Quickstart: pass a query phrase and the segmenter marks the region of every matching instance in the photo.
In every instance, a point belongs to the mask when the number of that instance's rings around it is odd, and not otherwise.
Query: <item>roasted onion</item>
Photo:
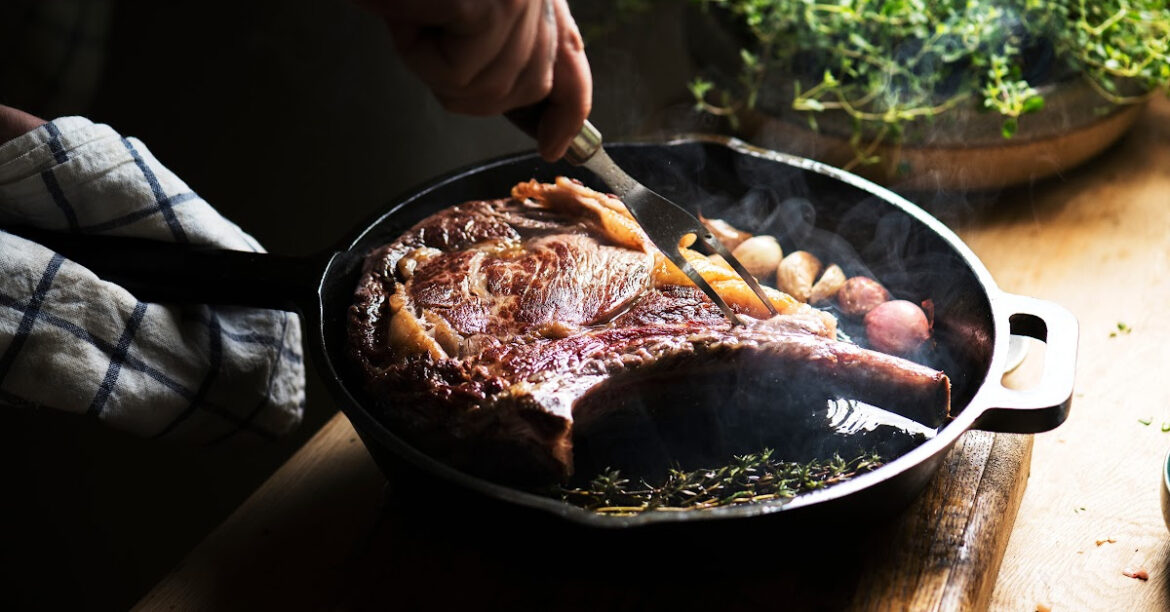
[[[878,305],[866,314],[864,321],[869,342],[874,349],[891,354],[905,355],[914,351],[930,338],[930,324],[924,311],[914,303],[904,300],[892,300]]]
[[[837,299],[841,312],[847,316],[857,318],[861,318],[878,305],[890,300],[890,294],[883,286],[873,279],[862,276],[855,276],[846,280],[837,293]]]

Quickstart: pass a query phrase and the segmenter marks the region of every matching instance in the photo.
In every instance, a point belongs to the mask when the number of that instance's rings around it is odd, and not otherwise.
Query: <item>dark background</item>
[[[501,119],[456,117],[446,113],[398,62],[380,22],[343,1],[157,2],[102,0],[15,0],[0,6],[0,101],[49,119],[78,113],[140,139],[163,162],[209,202],[276,253],[305,254],[327,248],[410,187],[466,164],[533,147],[529,140]],[[311,372],[305,421],[299,431],[279,442],[204,448],[142,440],[65,413],[0,411],[3,522],[0,526],[0,609],[123,609],[133,604],[336,411]],[[658,111],[685,104],[689,69],[671,19],[649,19],[592,35],[587,50],[596,76],[594,121],[610,140],[651,135]]]

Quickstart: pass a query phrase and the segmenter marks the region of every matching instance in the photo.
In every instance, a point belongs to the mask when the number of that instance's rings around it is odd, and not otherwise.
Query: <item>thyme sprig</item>
[[[654,485],[642,480],[635,482],[622,476],[618,470],[605,469],[584,488],[559,488],[556,492],[563,500],[599,513],[627,515],[651,511],[675,511],[696,510],[776,499],[789,499],[799,494],[823,488],[877,468],[883,461],[876,453],[867,453],[847,461],[836,454],[831,458],[803,463],[782,461],[775,458],[773,450],[765,449],[759,453],[733,456],[731,463],[721,467],[688,471],[671,468],[662,484]]]

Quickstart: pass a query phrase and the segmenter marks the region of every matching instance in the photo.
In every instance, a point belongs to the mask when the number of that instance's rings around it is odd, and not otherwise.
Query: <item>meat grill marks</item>
[[[878,405],[895,402],[909,413],[946,414],[950,383],[942,372],[835,340],[835,320],[782,294],[772,300],[786,314],[733,329],[699,289],[683,284],[621,209],[620,202],[560,178],[556,184],[522,183],[508,199],[465,203],[436,213],[367,258],[349,317],[350,348],[367,381],[366,389],[391,427],[422,450],[461,469],[502,482],[536,484],[565,480],[572,472],[572,422],[583,417],[575,409],[594,410],[578,400],[587,394],[645,376],[681,375],[728,363],[769,369],[813,396],[858,398]],[[717,266],[704,261],[703,276],[721,274]]]

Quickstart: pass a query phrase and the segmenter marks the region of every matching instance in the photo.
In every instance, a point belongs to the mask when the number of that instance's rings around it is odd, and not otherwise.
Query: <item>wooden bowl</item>
[[[992,190],[1056,175],[1089,160],[1121,137],[1137,120],[1145,104],[1113,105],[1107,102],[1080,79],[1045,89],[1047,107],[1039,113],[1021,118],[1019,131],[1010,139],[1001,136],[1002,116],[952,111],[954,115],[908,132],[900,145],[879,145],[873,152],[881,158],[877,164],[850,166],[857,154],[841,124],[846,117],[818,117],[819,131],[811,130],[802,116],[798,124],[794,111],[778,117],[758,110],[745,115],[741,127],[744,138],[763,147],[780,150],[849,169],[881,184],[907,191],[936,190]]]

